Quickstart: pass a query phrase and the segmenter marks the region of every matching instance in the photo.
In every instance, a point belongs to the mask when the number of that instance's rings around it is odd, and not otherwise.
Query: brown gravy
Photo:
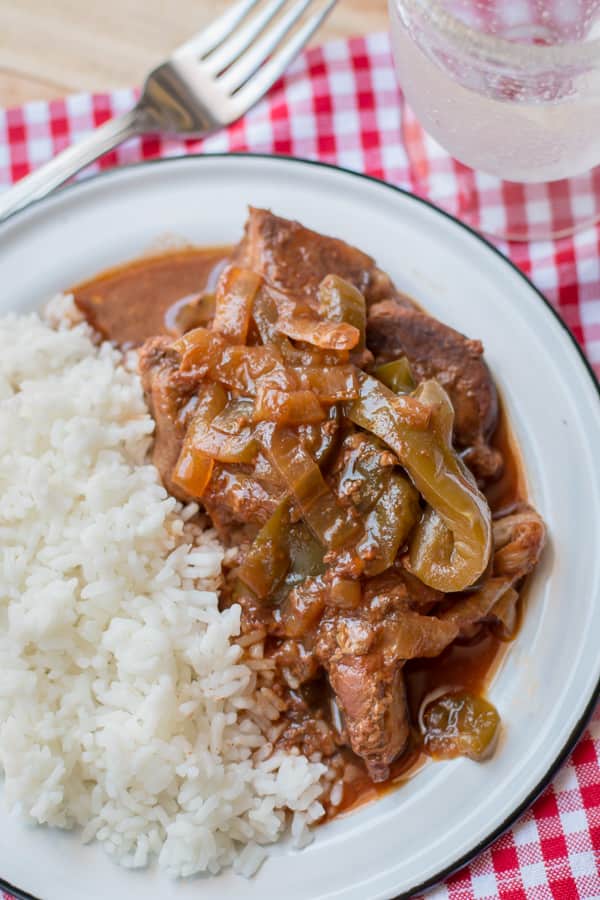
[[[170,309],[186,298],[202,292],[214,290],[218,276],[230,251],[229,247],[189,248],[147,257],[110,269],[72,289],[76,303],[88,320],[99,333],[122,346],[138,345],[151,337],[168,333],[168,318]]]
[[[150,336],[169,333],[169,320],[181,301],[191,295],[213,290],[230,247],[191,248],[140,259],[112,269],[73,288],[76,304],[101,334],[122,345],[138,345]],[[417,720],[419,709],[424,698],[436,688],[463,689],[479,695],[484,694],[508,646],[485,625],[473,641],[453,644],[437,658],[413,660],[405,666],[406,687],[413,721]],[[527,498],[526,484],[518,448],[505,412],[501,405],[499,421],[492,443],[505,457],[504,475],[485,491],[493,514],[504,513]],[[343,751],[353,766],[353,777],[345,786],[343,804],[330,814],[349,811],[395,788],[422,767],[427,758],[416,742],[392,767],[390,779],[383,784],[373,785],[362,762],[349,750]]]

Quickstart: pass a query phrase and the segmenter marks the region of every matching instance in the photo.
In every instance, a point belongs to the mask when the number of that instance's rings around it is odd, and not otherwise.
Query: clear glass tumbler
[[[600,0],[390,0],[393,48],[400,83],[410,107],[405,118],[404,135],[418,189],[427,190],[427,181],[435,176],[435,144],[426,152],[429,139],[418,124],[457,160],[453,173],[459,180],[460,207],[451,209],[480,231],[513,240],[533,240],[568,235],[600,219]],[[444,205],[444,196],[433,197]]]

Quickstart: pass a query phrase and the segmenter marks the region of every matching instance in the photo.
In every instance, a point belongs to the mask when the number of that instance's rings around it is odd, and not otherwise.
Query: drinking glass
[[[404,135],[417,190],[427,192],[432,177],[444,184],[440,173],[446,164],[458,178],[459,205],[451,210],[480,231],[514,240],[534,240],[568,235],[600,219],[600,0],[390,0],[392,40],[396,65],[404,95],[410,107],[404,118]],[[458,162],[448,161],[435,142],[442,145]],[[443,193],[434,198],[446,205]]]

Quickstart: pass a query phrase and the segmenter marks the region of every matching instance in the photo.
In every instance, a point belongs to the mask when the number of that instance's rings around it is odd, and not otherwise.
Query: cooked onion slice
[[[230,265],[225,271],[219,280],[216,296],[216,308],[213,329],[233,343],[240,344],[245,344],[251,319],[254,301],[262,282],[261,277],[249,270]]]
[[[282,334],[290,338],[310,344],[322,349],[339,350],[352,350],[359,344],[361,336],[359,330],[353,326],[345,323],[328,323],[317,319],[305,318],[297,316],[291,316],[278,319],[277,330]]]
[[[253,417],[254,422],[270,421],[281,425],[290,425],[313,424],[321,422],[326,418],[325,413],[314,393],[309,390],[285,391],[271,385],[267,382],[258,384]]]
[[[213,458],[200,450],[197,445],[198,440],[205,436],[213,420],[224,408],[227,402],[227,395],[221,386],[216,384],[207,384],[202,388],[194,415],[187,432],[172,478],[174,482],[191,496],[199,499],[203,496],[213,471],[214,462]]]
[[[346,323],[356,328],[360,335],[357,347],[361,350],[365,345],[366,321],[366,304],[364,296],[354,285],[336,275],[332,274],[325,277],[319,287],[319,311],[324,318],[331,322]]]
[[[301,385],[315,394],[319,401],[327,405],[333,404],[338,402],[356,399],[359,394],[358,379],[357,374],[358,370],[353,365],[340,365],[338,366],[307,366],[303,368],[292,369],[295,375]]]

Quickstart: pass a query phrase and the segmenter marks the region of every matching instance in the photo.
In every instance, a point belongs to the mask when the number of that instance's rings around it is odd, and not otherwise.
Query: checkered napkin
[[[249,151],[306,157],[337,164],[372,175],[426,196],[460,216],[464,206],[464,179],[473,177],[421,131],[397,87],[387,35],[379,34],[347,41],[338,41],[307,51],[260,105],[232,127],[203,141],[183,141],[151,137],[134,140],[105,157],[95,168],[104,168],[160,156],[174,156],[200,150],[208,152]],[[579,744],[549,788],[517,824],[471,864],[428,893],[429,900],[496,900],[557,900],[600,899],[600,708]],[[600,374],[600,226],[561,241],[498,246],[524,271],[551,301],[584,349],[594,369]],[[38,102],[0,113],[0,186],[7,186],[107,119],[132,107],[137,95],[133,89],[106,94],[73,96],[49,103]],[[476,199],[489,216],[539,215],[539,210],[509,208],[506,203],[519,203],[519,198],[482,190]]]

